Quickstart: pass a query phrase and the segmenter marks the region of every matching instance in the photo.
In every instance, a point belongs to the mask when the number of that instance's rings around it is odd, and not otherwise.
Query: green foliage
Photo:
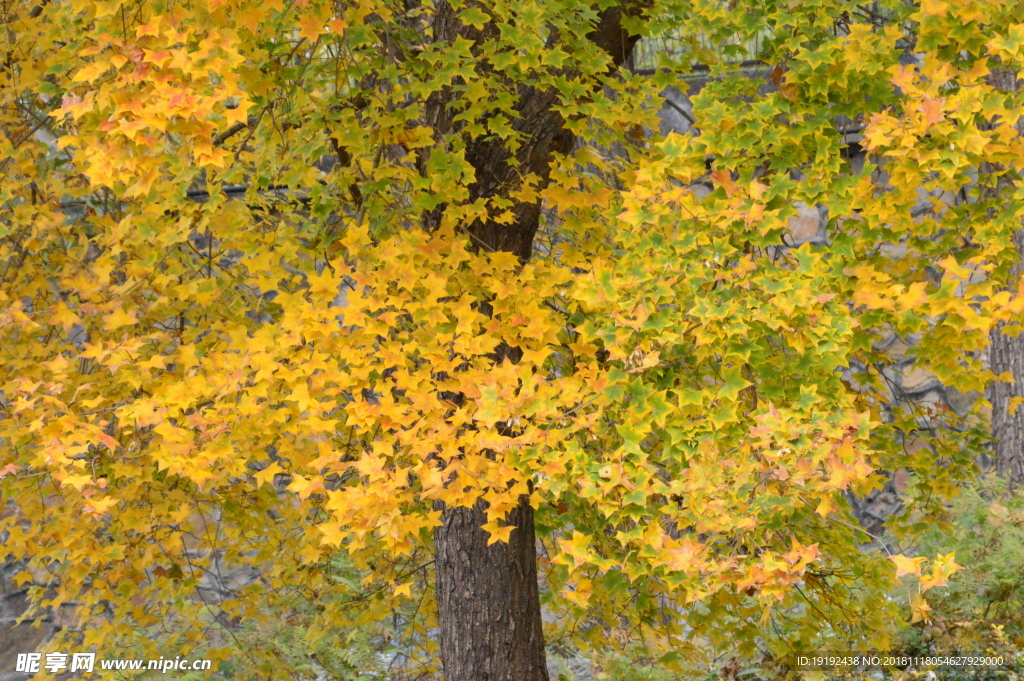
[[[955,550],[958,562],[965,566],[945,586],[930,591],[926,597],[933,610],[932,623],[915,628],[909,646],[934,650],[939,649],[980,650],[997,645],[1004,639],[1024,646],[1024,499],[1024,491],[1006,492],[1006,482],[995,476],[985,476],[975,484],[965,486],[960,496],[951,503],[952,526],[946,531],[933,531],[924,535],[920,551],[925,554],[944,553]]]
[[[804,673],[807,679],[867,679],[904,680],[929,678],[935,681],[1008,681],[1024,676],[1024,491],[1007,491],[1006,480],[991,473],[960,487],[960,493],[948,506],[949,524],[925,532],[908,552],[923,555],[942,555],[954,552],[962,566],[946,583],[930,589],[923,596],[929,608],[928,618],[915,622],[896,619],[890,622],[892,645],[888,652],[904,656],[931,656],[964,655],[1002,658],[1003,665],[874,670],[870,673]],[[920,580],[911,575],[905,584],[890,595],[890,601],[909,605],[911,590]]]
[[[211,645],[198,647],[190,656],[203,659],[208,651],[223,646],[225,636],[238,654],[214,669],[213,678],[238,681],[260,678],[267,673],[267,662],[290,673],[295,679],[335,681],[382,681],[389,678],[388,660],[394,660],[401,651],[392,643],[398,633],[393,629],[370,625],[346,627],[328,623],[323,614],[373,598],[373,590],[362,583],[365,573],[352,567],[345,553],[332,555],[323,567],[327,589],[316,591],[300,588],[284,589],[265,601],[261,611],[222,632],[214,629]],[[409,613],[395,611],[392,623],[401,621]],[[203,678],[211,678],[204,671]]]
[[[383,678],[384,668],[376,646],[367,633],[356,630],[349,632],[332,630],[327,637],[314,637],[309,611],[297,613],[287,621],[272,621],[259,627],[246,627],[247,645],[254,646],[276,657],[282,667],[303,678],[314,679],[324,675],[333,681],[366,681]],[[248,669],[240,668],[224,676],[235,679],[252,678]]]

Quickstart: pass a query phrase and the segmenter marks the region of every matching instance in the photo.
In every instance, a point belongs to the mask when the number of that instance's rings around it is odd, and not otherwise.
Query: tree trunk
[[[487,544],[485,501],[472,508],[442,508],[441,526],[435,530],[435,567],[442,657],[446,681],[548,681],[539,597],[533,510],[524,499],[506,520],[516,527],[507,543]],[[526,175],[537,178],[536,190],[543,189],[549,181],[553,153],[570,153],[575,138],[556,109],[558,94],[554,89],[542,90],[520,83],[512,126],[526,138],[514,149],[499,139],[478,138],[467,140],[464,153],[477,178],[469,188],[469,201],[514,196]],[[463,227],[477,249],[513,253],[524,263],[529,260],[540,219],[540,202],[515,201],[511,223],[483,218]],[[624,17],[644,12],[649,0],[634,0],[601,9],[595,29],[587,36],[611,57],[612,69],[620,67],[640,37],[628,34],[621,25]],[[462,24],[447,0],[439,0],[434,10],[433,41],[451,43],[459,37],[479,45],[500,35],[493,23],[480,28]],[[456,121],[451,103],[456,94],[449,87],[430,96],[426,102],[424,124],[434,129],[436,140],[457,133],[465,124]],[[447,206],[443,204],[423,214],[423,227],[431,231],[439,226]],[[492,359],[518,361],[519,349],[505,347]],[[421,149],[418,165],[425,177],[428,154]]]
[[[1024,405],[1019,406],[1014,413],[1010,415],[1010,403],[1013,397],[1024,398],[1024,334],[1013,337],[1003,334],[999,328],[994,328],[991,333],[990,357],[991,369],[998,374],[1009,371],[1013,377],[1013,382],[993,382],[990,387],[992,411],[992,433],[995,440],[995,452],[998,471],[1007,477],[1012,488],[1024,485]]]
[[[999,473],[1006,476],[1011,490],[1024,484],[1024,405],[1020,405],[1012,415],[1010,404],[1014,397],[1024,397],[1024,334],[1013,337],[1003,334],[1001,323],[990,331],[990,369],[997,374],[1011,372],[1012,382],[995,381],[989,385],[988,395],[992,409],[991,429],[995,442],[996,465]],[[988,78],[988,82],[1002,91],[1011,92],[1017,90],[1017,75],[1009,69],[995,69]],[[1014,232],[1013,240],[1018,256],[1024,261],[1024,229]],[[1018,264],[1011,271],[1011,280],[1021,276],[1024,266]],[[1023,134],[1022,122],[1018,120],[1017,131]],[[1008,190],[1008,186],[999,186],[996,192]]]
[[[446,681],[548,681],[537,578],[533,509],[524,498],[507,519],[515,527],[507,543],[497,542],[488,546],[488,533],[480,527],[487,522],[483,500],[471,509],[463,507],[445,508],[442,514],[442,525],[435,530],[435,563],[441,646]]]
[[[1010,404],[1014,397],[1024,398],[1024,333],[1012,338],[1002,332],[1003,325],[998,325],[990,331],[990,369],[998,375],[1009,371],[1013,378],[1012,382],[994,381],[989,387],[989,398],[992,409],[991,427],[994,439],[997,470],[1007,477],[1011,489],[1024,485],[1024,404],[1018,406],[1012,415]],[[1014,241],[1020,254],[1024,259],[1024,229],[1014,234]],[[1022,268],[1018,266],[1013,269],[1013,275],[1020,276]]]

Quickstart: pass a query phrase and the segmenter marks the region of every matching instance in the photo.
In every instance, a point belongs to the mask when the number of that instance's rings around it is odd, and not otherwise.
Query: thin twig
[[[668,104],[679,113],[689,122],[691,126],[696,127],[696,121],[694,117],[684,109],[677,104],[671,99],[666,97],[665,100],[667,104]]]

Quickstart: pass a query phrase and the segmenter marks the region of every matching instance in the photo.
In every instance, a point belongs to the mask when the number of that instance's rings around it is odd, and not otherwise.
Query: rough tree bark
[[[1009,382],[995,381],[989,385],[988,396],[992,409],[991,427],[994,440],[997,471],[1006,477],[1011,489],[1024,485],[1024,404],[1011,414],[1010,405],[1014,397],[1024,397],[1024,334],[1013,337],[1003,333],[1003,325],[999,325],[990,330],[989,364],[992,371],[998,375],[1009,371],[1013,380]],[[995,87],[1008,92],[1016,91],[1019,79],[1013,71],[1006,69],[995,69],[989,77],[989,82]],[[1024,261],[1024,228],[1014,234],[1013,240],[1019,257]],[[1024,270],[1024,266],[1018,264],[1011,272],[1011,280],[1020,277]],[[1019,133],[1024,134],[1024,121],[1018,121]],[[996,188],[997,193],[1008,188],[1001,186]]]
[[[1007,477],[1010,487],[1015,488],[1024,485],[1024,405],[1019,406],[1014,413],[1010,414],[1010,404],[1014,397],[1024,398],[1024,332],[1014,338],[1004,333],[1002,324],[990,331],[990,369],[997,374],[1011,372],[1012,382],[993,382],[989,387],[989,398],[992,409],[991,429],[995,444],[995,453],[998,471]],[[1014,240],[1019,255],[1024,259],[1024,229],[1015,233]],[[1023,269],[1019,266],[1014,269],[1014,275],[1019,276]]]
[[[533,510],[525,500],[509,515],[508,522],[516,527],[507,543],[498,542],[488,547],[488,533],[480,527],[487,522],[484,501],[472,509],[461,507],[444,509],[442,524],[435,532],[435,563],[441,631],[441,649],[446,681],[547,681],[547,674],[537,576]]]
[[[507,543],[487,544],[485,501],[472,508],[442,508],[441,525],[435,531],[435,570],[442,659],[446,681],[548,681],[538,587],[533,510],[524,498],[506,521],[516,527]],[[502,140],[472,140],[466,145],[466,160],[473,166],[477,180],[470,188],[470,200],[509,195],[519,188],[523,176],[533,173],[539,179],[538,190],[548,184],[553,152],[568,153],[574,145],[574,135],[565,129],[562,116],[551,108],[557,103],[557,93],[520,84],[516,89],[517,98],[515,128],[526,136],[524,143],[513,152]],[[515,219],[509,225],[481,219],[466,228],[477,248],[514,253],[524,264],[530,257],[540,218],[540,202],[518,202],[513,208]],[[638,3],[627,8],[616,6],[603,10],[595,30],[588,37],[609,54],[616,69],[627,59],[639,37],[628,35],[621,26],[623,15],[642,12],[643,6]],[[437,3],[433,23],[434,41],[453,42],[458,36],[476,43],[497,36],[497,27],[491,24],[479,29],[462,25],[446,0]],[[428,99],[424,123],[439,133],[435,140],[458,130],[449,106],[451,92],[440,92]],[[442,205],[424,214],[423,227],[436,230],[446,207]],[[516,362],[517,348],[503,348],[499,353]],[[421,159],[421,172],[425,172],[425,155]]]

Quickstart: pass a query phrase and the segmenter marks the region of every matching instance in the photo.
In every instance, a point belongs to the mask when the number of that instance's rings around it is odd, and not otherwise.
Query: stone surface
[[[894,473],[893,480],[893,487],[896,492],[901,495],[905,494],[910,482],[911,474],[905,469],[899,469]]]
[[[38,652],[43,643],[53,634],[53,625],[44,619],[37,628],[31,620],[17,624],[17,618],[24,614],[28,606],[27,586],[19,586],[14,583],[13,577],[23,571],[23,565],[19,562],[7,560],[0,567],[0,582],[3,586],[3,592],[0,598],[0,681],[21,681],[31,678],[31,675],[15,672],[18,654]]]
[[[906,256],[908,252],[908,244],[904,239],[897,243],[882,243],[879,248],[880,252],[888,257],[895,259],[901,258]]]
[[[676,87],[669,86],[661,94],[664,101],[658,112],[660,123],[660,132],[664,135],[674,132],[678,134],[684,134],[690,131],[692,126],[693,108],[689,98]]]
[[[690,186],[691,191],[693,192],[694,196],[698,198],[702,198],[708,195],[713,191],[711,186],[704,184],[699,183]]]
[[[0,681],[12,681],[31,678],[31,675],[16,672],[16,661],[19,654],[38,652],[44,643],[51,635],[52,628],[45,624],[37,628],[27,622],[14,626],[3,626],[0,630]]]
[[[212,567],[204,573],[197,588],[197,600],[211,605],[222,603],[227,600],[237,597],[237,592],[259,580],[261,575],[257,569],[250,565],[225,565],[217,559]]]
[[[881,489],[875,490],[865,498],[859,498],[849,493],[844,494],[850,503],[853,514],[858,520],[863,528],[874,538],[881,538],[884,533],[884,525],[889,516],[901,510],[903,504],[899,493],[893,480],[889,480]]]
[[[964,393],[952,387],[946,387],[946,391],[947,403],[954,412],[961,416],[966,415],[977,400],[981,397],[981,393],[977,391],[971,391]]]
[[[799,246],[805,243],[811,243],[815,245],[825,244],[826,240],[822,210],[816,206],[809,206],[801,201],[794,204],[799,214],[789,219],[788,223],[789,233],[788,241],[794,246]]]
[[[901,385],[904,392],[908,395],[921,395],[939,388],[941,385],[938,379],[929,371],[917,367],[913,367],[903,373]]]
[[[590,681],[593,677],[593,669],[589,660],[578,652],[566,657],[550,654],[546,657],[548,674],[551,681]]]

